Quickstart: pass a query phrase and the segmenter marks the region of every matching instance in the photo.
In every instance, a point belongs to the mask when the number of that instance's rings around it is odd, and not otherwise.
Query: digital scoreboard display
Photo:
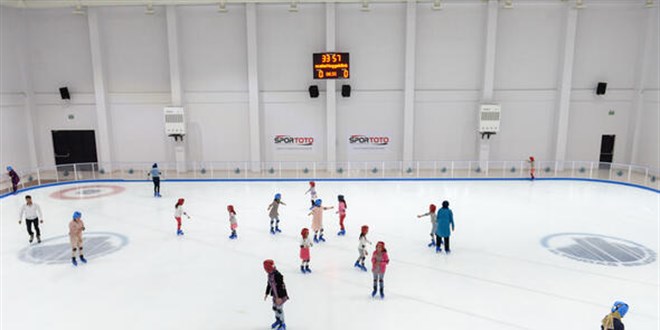
[[[349,58],[349,53],[313,53],[313,61],[314,79],[347,79],[350,77]]]

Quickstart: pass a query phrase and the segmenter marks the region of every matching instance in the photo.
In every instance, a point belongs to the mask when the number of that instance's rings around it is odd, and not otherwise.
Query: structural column
[[[258,64],[257,39],[257,15],[255,3],[246,3],[247,42],[247,59],[248,73],[249,115],[250,139],[250,153],[251,167],[253,171],[258,171],[260,167],[261,155],[260,145],[259,104]]]
[[[405,67],[404,98],[403,129],[403,159],[405,167],[410,167],[414,154],[414,116],[415,94],[415,86],[416,28],[416,13],[417,3],[413,0],[408,0],[407,4],[406,29]]]
[[[90,42],[92,66],[96,107],[97,129],[97,138],[99,149],[99,168],[110,172],[110,162],[112,162],[111,154],[110,135],[109,127],[110,123],[108,112],[106,82],[104,73],[103,56],[100,38],[98,16],[98,8],[88,8],[87,14]]]
[[[29,42],[28,25],[27,23],[26,10],[24,9],[20,18],[22,27],[21,31],[22,35],[22,42],[19,43],[17,50],[18,52],[19,66],[22,78],[22,88],[24,95],[24,101],[27,141],[30,161],[30,165],[33,169],[39,167],[37,155],[37,146],[35,142],[34,117],[34,111],[36,110],[31,71],[29,64],[29,53],[27,49]]]
[[[166,17],[168,48],[169,70],[171,90],[171,105],[178,107],[183,106],[182,98],[181,69],[178,36],[178,25],[176,7],[172,5],[166,6]],[[174,153],[177,173],[182,173],[186,171],[187,139],[179,141],[174,140]]]
[[[337,134],[336,113],[336,101],[337,97],[336,92],[336,79],[326,79],[326,141],[326,160],[328,163],[328,171],[333,171],[335,166],[331,165],[337,161],[336,160]],[[333,1],[326,3],[326,51],[331,52],[336,51],[336,5]]]
[[[563,169],[563,162],[566,158],[567,140],[570,111],[570,104],[574,58],[576,38],[578,14],[578,9],[567,3],[566,5],[566,15],[565,30],[563,46],[563,52],[561,57],[559,89],[557,105],[558,105],[556,121],[556,133],[555,158],[559,165],[559,169]]]
[[[482,92],[481,103],[488,103],[493,102],[494,86],[495,61],[496,51],[497,26],[498,12],[498,0],[488,0],[488,8],[486,30],[486,39],[484,65],[483,89]],[[479,148],[478,153],[481,168],[486,168],[489,159],[490,145],[490,140],[481,138],[479,141]]]

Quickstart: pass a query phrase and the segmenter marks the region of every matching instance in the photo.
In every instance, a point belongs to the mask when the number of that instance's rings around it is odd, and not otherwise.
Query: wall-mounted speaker
[[[309,88],[309,94],[311,98],[318,98],[319,96],[319,90],[317,85],[311,85]]]
[[[62,100],[70,100],[70,95],[69,91],[67,87],[63,87],[59,88],[60,95]]]
[[[599,95],[604,95],[606,94],[607,84],[606,82],[599,82],[596,89],[596,94]]]
[[[342,85],[342,88],[341,93],[342,97],[350,97],[351,91],[351,86],[349,85]]]

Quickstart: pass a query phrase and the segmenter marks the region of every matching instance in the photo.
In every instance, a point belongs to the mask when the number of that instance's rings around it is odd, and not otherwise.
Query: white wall
[[[0,36],[0,90],[2,97],[2,162],[29,163],[23,141],[6,146],[7,136],[24,136],[26,122],[19,114],[24,111],[15,45],[26,42],[35,95],[35,132],[39,164],[53,164],[51,129],[96,129],[96,115],[87,16],[71,15],[71,8],[27,11],[27,39],[17,35],[18,10],[3,8]],[[414,160],[472,160],[477,158],[477,113],[483,80],[486,4],[481,2],[443,4],[445,10],[433,12],[427,2],[417,6],[415,70]],[[249,159],[248,80],[245,5],[229,5],[227,13],[217,13],[217,6],[177,6],[183,97],[188,119],[187,153],[190,160],[217,161],[243,161]],[[325,160],[326,116],[325,83],[312,80],[311,54],[325,49],[325,5],[300,3],[298,13],[288,12],[288,4],[257,5],[258,72],[260,96],[261,157],[267,161],[291,160],[320,161]],[[345,82],[352,86],[351,98],[337,97],[337,160],[397,160],[402,158],[403,100],[405,53],[405,4],[372,3],[370,12],[359,11],[360,4],[337,4],[336,50],[350,52],[351,79],[337,81],[338,91]],[[556,102],[564,25],[564,2],[516,3],[514,10],[499,9],[495,64],[495,101],[502,105],[502,131],[490,140],[492,160],[522,159],[534,154],[539,160],[554,158]],[[162,107],[170,103],[170,82],[165,7],[155,6],[156,15],[145,15],[143,6],[103,8],[99,11],[99,27],[107,87],[111,151],[115,161],[173,161],[172,144],[164,135]],[[597,160],[601,134],[616,134],[615,161],[623,161],[632,104],[636,64],[641,55],[644,9],[641,4],[619,2],[615,4],[592,4],[579,11],[568,134],[567,159]],[[644,89],[645,96],[638,164],[658,166],[658,68],[658,31],[656,27]],[[346,143],[350,134],[386,135],[392,138],[388,150],[357,154]],[[272,137],[276,134],[309,135],[315,138],[315,147],[309,152],[284,152],[273,149]],[[61,103],[56,88],[67,85],[72,93],[71,106]],[[598,80],[609,82],[607,95],[597,98],[592,93]],[[319,84],[321,97],[312,100],[306,91],[309,84]]]

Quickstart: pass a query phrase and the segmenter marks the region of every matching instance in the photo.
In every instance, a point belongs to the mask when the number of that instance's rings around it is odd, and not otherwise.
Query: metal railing
[[[438,178],[449,179],[480,178],[486,179],[509,178],[529,178],[530,164],[526,161],[414,161],[410,162],[398,161],[324,162],[197,162],[177,163],[159,163],[163,180],[174,179],[207,180],[285,179],[400,179],[421,178],[434,179]],[[90,163],[40,167],[35,169],[15,169],[21,178],[19,189],[46,184],[73,181],[98,180],[146,180],[152,163],[142,162],[132,163]],[[628,183],[652,188],[656,190],[660,188],[660,169],[634,165],[580,161],[537,161],[535,174],[537,178],[573,178],[611,181]],[[4,194],[12,187],[9,178],[6,174],[0,181],[0,188]]]

